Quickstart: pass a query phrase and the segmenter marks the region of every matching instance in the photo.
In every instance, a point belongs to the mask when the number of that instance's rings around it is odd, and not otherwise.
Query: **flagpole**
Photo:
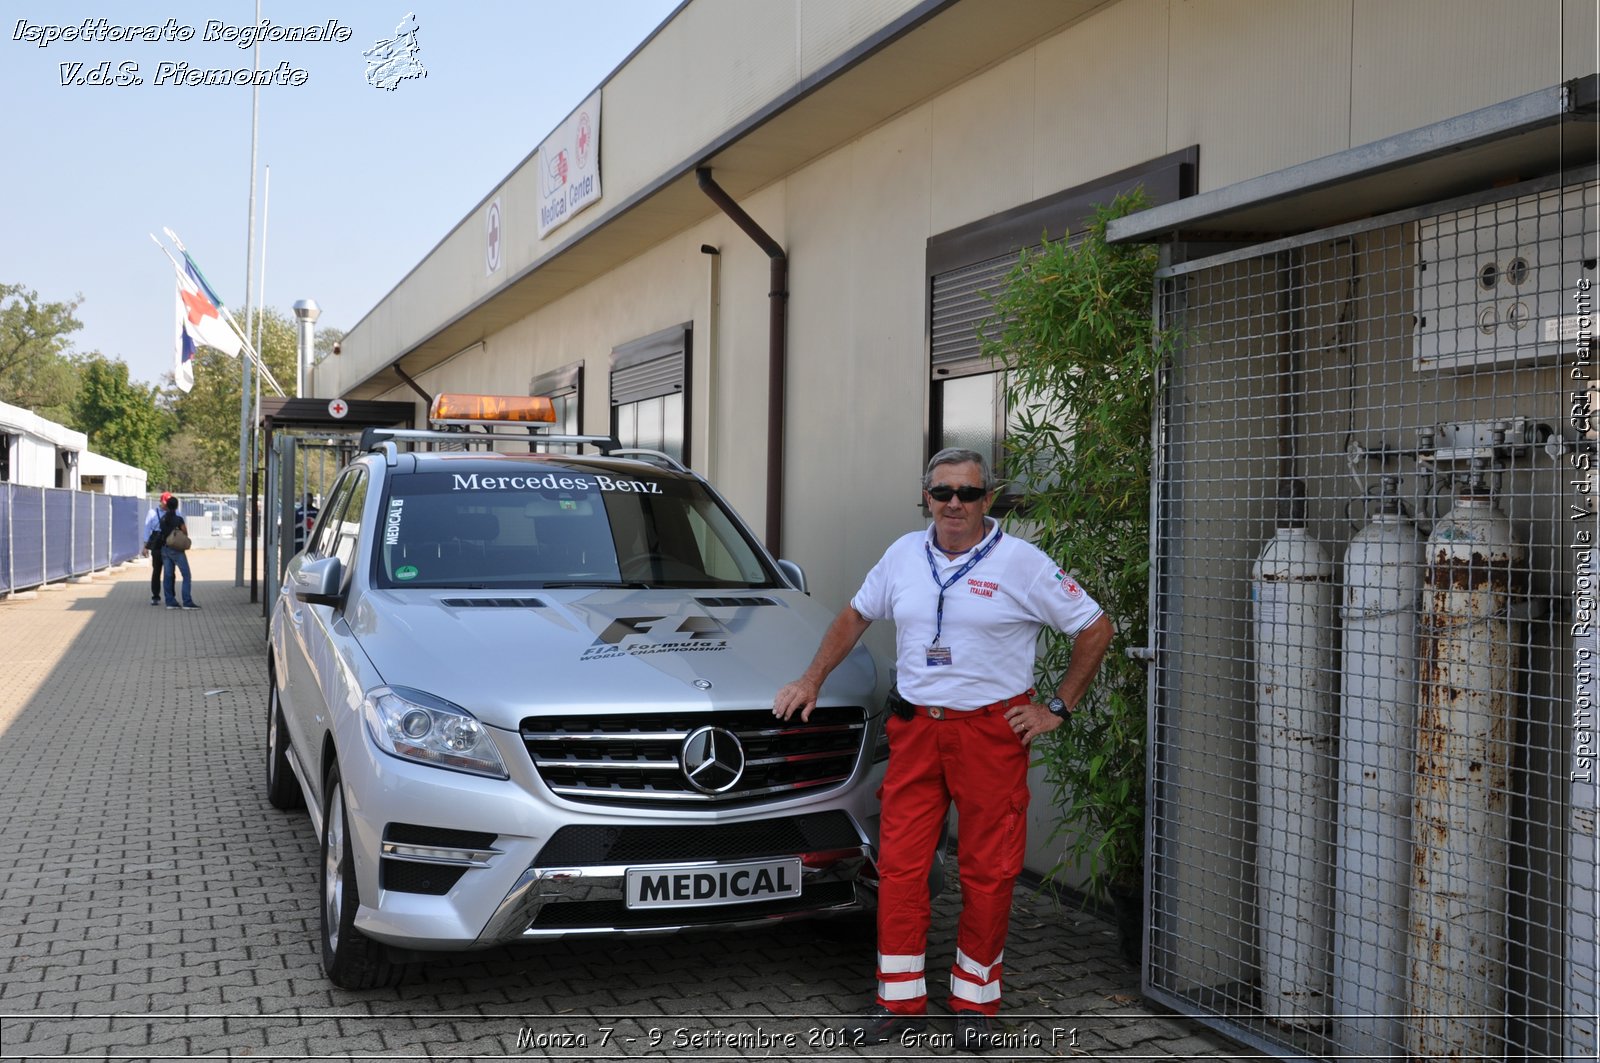
[[[250,300],[255,234],[255,207],[259,114],[259,35],[252,44],[254,71],[252,82],[252,112],[245,293],[245,320],[250,321]],[[246,514],[249,473],[253,457],[253,426],[250,421],[252,406],[252,382],[249,362],[241,358],[241,394],[239,440],[238,514]],[[236,542],[235,587],[242,587],[244,583],[245,536],[238,535]],[[255,1],[255,26],[261,26],[261,2]]]

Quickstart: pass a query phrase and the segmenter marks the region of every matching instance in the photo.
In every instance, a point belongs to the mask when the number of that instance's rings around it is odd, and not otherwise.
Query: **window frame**
[[[681,453],[675,456],[686,468],[691,464],[691,428],[693,421],[693,405],[691,396],[693,332],[692,322],[685,322],[615,347],[610,355],[609,384],[609,428],[611,436],[621,442],[619,412],[621,408],[672,395],[682,395]]]
[[[580,360],[531,376],[528,395],[549,397],[554,404],[563,401],[570,402],[575,415],[573,427],[569,430],[564,423],[559,422],[548,429],[548,434],[584,434],[584,360]],[[578,453],[580,448],[573,444],[552,444],[544,450],[555,453]],[[545,434],[545,429],[529,428],[530,435]],[[529,443],[529,451],[533,452],[540,449],[536,443]]]
[[[1003,479],[1003,446],[1011,413],[1004,401],[1004,367],[981,355],[977,333],[994,318],[972,321],[970,338],[964,336],[965,327],[938,328],[936,296],[948,296],[958,274],[985,266],[993,267],[982,274],[980,283],[996,283],[1027,249],[1039,247],[1043,238],[1056,240],[1082,230],[1098,205],[1109,203],[1116,195],[1142,186],[1152,206],[1191,196],[1197,192],[1198,146],[1189,147],[928,238],[925,261],[925,362],[928,384],[924,438],[925,461],[944,447],[945,406],[943,383],[986,375],[995,377],[994,435],[989,448],[996,475]],[[1002,513],[1017,507],[1022,495],[1002,488],[991,511]]]

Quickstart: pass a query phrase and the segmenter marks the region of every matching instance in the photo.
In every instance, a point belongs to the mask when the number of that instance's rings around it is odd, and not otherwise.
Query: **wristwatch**
[[[1060,718],[1064,718],[1068,713],[1067,707],[1062,699],[1057,696],[1053,696],[1045,702],[1045,707],[1054,715]]]

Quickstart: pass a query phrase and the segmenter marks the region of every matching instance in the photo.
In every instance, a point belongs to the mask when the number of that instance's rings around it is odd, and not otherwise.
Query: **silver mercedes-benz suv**
[[[673,462],[549,453],[412,453],[381,437],[340,473],[303,552],[290,563],[270,617],[267,794],[277,808],[307,807],[321,843],[322,955],[328,977],[344,988],[392,983],[423,950],[460,950],[576,933],[660,932],[870,910],[874,902],[877,792],[887,754],[879,716],[884,683],[863,649],[835,671],[810,722],[777,722],[769,710],[776,687],[803,671],[832,614],[805,594],[798,568],[774,561],[705,481]]]

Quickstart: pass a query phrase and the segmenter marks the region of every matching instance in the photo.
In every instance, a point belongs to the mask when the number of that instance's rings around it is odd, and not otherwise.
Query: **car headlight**
[[[508,774],[495,744],[486,727],[466,710],[421,692],[403,688],[379,687],[368,693],[363,703],[363,712],[370,734],[381,749],[400,758],[450,769],[504,779]]]

